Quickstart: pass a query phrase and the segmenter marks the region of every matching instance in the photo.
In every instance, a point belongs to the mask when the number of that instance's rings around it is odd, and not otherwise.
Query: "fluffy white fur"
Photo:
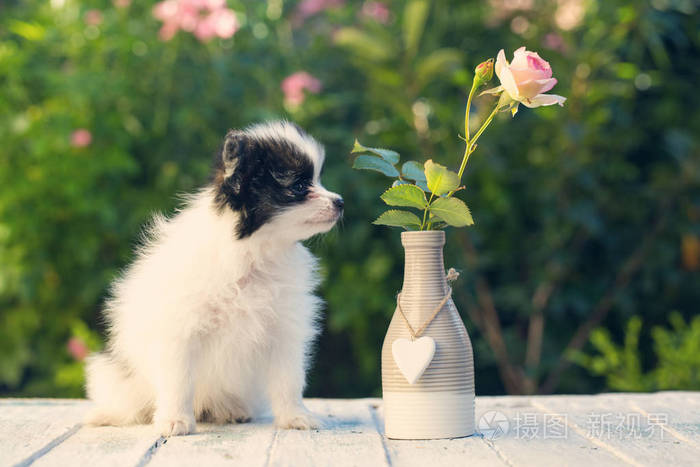
[[[279,427],[302,429],[317,427],[317,419],[305,409],[302,399],[309,348],[316,333],[315,320],[321,301],[312,294],[317,284],[315,259],[299,241],[332,228],[338,216],[332,205],[339,196],[324,189],[318,180],[324,152],[317,143],[285,123],[250,128],[255,137],[282,137],[301,148],[315,164],[315,180],[307,201],[280,214],[249,237],[237,240],[234,235],[238,215],[229,209],[216,210],[213,188],[207,188],[189,198],[184,208],[171,219],[156,216],[146,234],[137,259],[116,283],[106,309],[111,324],[109,351],[89,357],[87,368],[87,393],[96,404],[87,421],[96,425],[119,425],[153,422],[163,436],[186,434],[195,430],[195,419],[221,423],[246,421],[270,407]]]

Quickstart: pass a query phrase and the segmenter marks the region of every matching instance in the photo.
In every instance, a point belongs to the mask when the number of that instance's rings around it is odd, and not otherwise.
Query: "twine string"
[[[413,340],[420,337],[425,330],[432,322],[450,298],[452,293],[452,289],[451,286],[447,285],[447,293],[437,306],[436,306],[428,319],[416,330],[414,330],[403,310],[400,303],[401,293],[397,294],[397,307],[410,333]],[[459,277],[459,273],[454,268],[450,268],[446,276],[447,282],[453,282]]]

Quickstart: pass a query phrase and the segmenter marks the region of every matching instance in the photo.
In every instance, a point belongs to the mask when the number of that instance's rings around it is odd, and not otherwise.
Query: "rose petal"
[[[508,66],[503,49],[500,50],[497,56],[496,65],[497,75],[504,89],[512,98],[517,100],[519,96],[518,88],[511,72]]]
[[[501,79],[501,72],[504,67],[508,67],[508,63],[505,57],[505,54],[503,49],[502,49],[498,52],[495,64],[495,71],[498,78]]]
[[[502,72],[500,77],[501,83],[505,91],[515,100],[519,100],[520,96],[520,92],[517,86],[514,78],[512,73],[509,68],[503,68]]]
[[[511,67],[514,67],[524,69],[528,69],[527,56],[527,52],[525,46],[519,48],[514,52],[513,59],[511,63]]]
[[[542,94],[552,89],[557,83],[558,82],[556,78],[548,78],[550,79],[538,80],[537,79],[537,83],[541,86],[539,93]]]
[[[527,80],[525,81],[517,82],[516,87],[517,85],[518,93],[520,99],[516,100],[531,99],[540,94],[541,85],[535,80]]]
[[[549,78],[544,71],[534,69],[530,68],[521,68],[511,65],[510,69],[517,84],[519,84],[526,81],[546,79]]]
[[[566,98],[562,96],[549,94],[541,94],[529,99],[527,99],[520,101],[525,105],[530,108],[535,108],[541,106],[547,106],[555,104],[562,106],[566,100]]]

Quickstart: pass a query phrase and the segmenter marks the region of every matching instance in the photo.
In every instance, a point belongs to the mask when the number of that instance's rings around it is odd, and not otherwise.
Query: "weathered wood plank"
[[[0,466],[51,466],[55,465],[144,466],[212,465],[271,466],[303,465],[322,466],[375,465],[411,466],[416,465],[506,465],[510,466],[585,465],[617,465],[696,464],[700,458],[700,392],[665,392],[654,394],[611,394],[583,396],[479,397],[476,403],[477,424],[483,433],[469,438],[449,440],[405,441],[389,440],[382,437],[383,425],[381,399],[341,400],[307,399],[307,405],[325,420],[323,429],[308,431],[275,430],[270,418],[243,425],[199,425],[197,434],[165,440],[157,435],[151,426],[121,427],[79,427],[88,405],[87,401],[0,399]],[[502,427],[503,433],[495,434],[490,429]]]
[[[231,466],[261,467],[266,465],[269,447],[273,440],[275,431],[271,419],[262,419],[252,423],[220,425],[206,424],[198,424],[197,433],[188,436],[172,437],[154,451],[148,466],[153,467],[189,466],[198,465],[210,467]]]
[[[617,457],[623,462],[634,465],[695,465],[700,457],[700,451],[689,445],[681,443],[675,438],[669,435],[661,426],[658,419],[649,419],[629,404],[632,395],[621,394],[617,395],[532,397],[532,404],[544,411],[558,412],[567,415],[567,421],[571,429]]]
[[[490,446],[479,434],[467,438],[434,440],[395,440],[385,439],[385,443],[390,460],[392,466],[408,467],[478,465],[499,466],[508,465],[501,457],[499,453]],[[383,412],[382,407],[378,405],[377,409],[379,430],[383,435]]]
[[[666,423],[659,425],[663,430],[680,441],[700,450],[700,393],[682,392],[666,392],[654,394],[634,394],[621,396],[630,407],[648,418],[666,419]]]
[[[607,465],[618,465],[621,460],[611,453],[602,449],[580,434],[569,428],[562,414],[544,410],[532,404],[529,397],[499,397],[477,397],[476,408],[477,429],[482,433],[484,440],[492,446],[509,465],[520,466],[578,466],[585,467]]]
[[[0,401],[0,465],[26,465],[49,452],[76,432],[88,406],[86,401],[77,400],[27,399],[5,399]]]
[[[106,467],[136,466],[159,437],[152,426],[140,425],[141,426],[118,427],[82,427],[79,431],[33,463],[31,467],[41,467],[83,465]]]
[[[381,437],[377,430],[372,416],[370,404],[375,404],[376,400],[361,399],[357,400],[326,400],[312,399],[306,401],[307,407],[322,418],[324,425],[321,429],[308,431],[286,430],[277,431],[275,440],[270,449],[269,466],[325,466],[334,467],[357,466],[379,466],[388,464]]]

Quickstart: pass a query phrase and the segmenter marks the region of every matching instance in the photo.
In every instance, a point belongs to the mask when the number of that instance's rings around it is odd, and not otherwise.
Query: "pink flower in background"
[[[70,141],[72,146],[77,147],[85,147],[91,144],[92,140],[92,134],[86,128],[81,128],[74,131],[71,135]]]
[[[116,7],[121,8],[125,8],[131,5],[131,0],[113,0],[113,5]]]
[[[205,41],[217,36],[223,38],[231,38],[239,28],[239,24],[236,16],[232,10],[224,9],[220,9],[213,12],[197,23],[193,33],[200,41]]]
[[[96,26],[100,25],[103,21],[103,15],[100,10],[95,9],[91,9],[86,12],[84,16],[84,20],[86,24],[92,26]]]
[[[550,32],[545,35],[543,39],[543,43],[544,47],[562,52],[565,51],[565,46],[564,41],[561,35],[554,32]]]
[[[286,104],[292,107],[296,107],[303,103],[305,96],[304,92],[305,90],[314,94],[320,93],[322,86],[321,81],[305,71],[299,71],[286,77],[281,84],[281,88],[284,94],[284,100]]]
[[[291,22],[296,26],[301,25],[306,19],[319,13],[327,9],[342,6],[345,2],[345,0],[302,0],[297,6],[296,11]]]
[[[71,337],[68,341],[66,346],[69,353],[75,360],[81,361],[85,359],[89,352],[89,350],[85,342],[81,339],[77,337]]]
[[[499,51],[495,65],[495,70],[501,84],[496,92],[503,91],[509,95],[514,101],[521,102],[526,106],[531,108],[556,104],[562,106],[566,99],[562,96],[544,93],[553,88],[557,81],[552,75],[551,66],[535,52],[527,51],[524,46],[515,51],[512,63],[507,62],[503,48]]]
[[[376,1],[368,1],[363,4],[361,11],[361,16],[372,19],[382,24],[387,24],[390,18],[390,11],[388,7],[384,3]]]
[[[155,5],[153,9],[153,16],[164,23],[158,34],[162,40],[169,40],[180,30],[191,32],[201,41],[207,41],[215,37],[226,38],[232,37],[239,28],[239,22],[234,11],[226,7],[226,0],[163,0]]]

